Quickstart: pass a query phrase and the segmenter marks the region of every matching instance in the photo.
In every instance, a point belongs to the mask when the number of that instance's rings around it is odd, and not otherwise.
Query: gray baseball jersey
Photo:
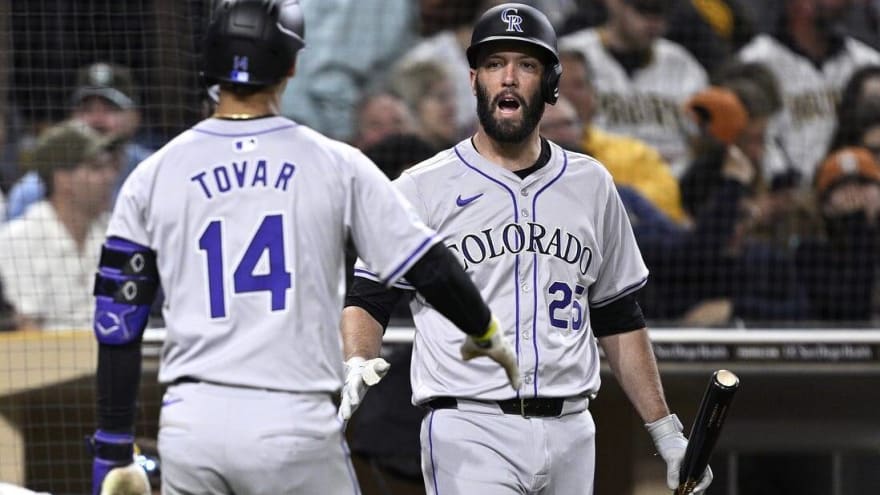
[[[432,233],[374,164],[353,147],[326,138],[310,129],[281,117],[269,117],[246,122],[208,119],[180,135],[135,169],[122,188],[107,232],[154,249],[165,297],[163,312],[167,328],[159,379],[167,383],[184,376],[227,384],[294,392],[332,392],[342,386],[342,354],[339,324],[344,294],[344,244],[349,232],[360,252],[389,284],[401,276],[436,241]]]
[[[596,28],[578,31],[559,39],[560,49],[578,50],[585,56],[593,70],[593,82],[597,95],[597,105],[594,123],[599,127],[612,132],[635,137],[655,147],[670,164],[675,175],[680,177],[686,167],[690,153],[684,129],[682,106],[691,95],[708,85],[707,74],[694,57],[678,44],[661,38],[653,43],[651,61],[630,76],[605,47]]]
[[[770,123],[768,130],[768,156],[765,160],[765,171],[770,175],[782,172],[789,165],[784,154],[780,154],[774,138],[778,136],[784,152],[790,159],[793,166],[803,174],[804,180],[808,184],[821,160],[827,152],[836,121],[836,105],[842,89],[854,71],[863,65],[880,64],[880,53],[853,38],[846,38],[840,51],[827,59],[818,68],[811,60],[795,52],[771,36],[764,34],[756,37],[740,51],[739,56],[743,61],[763,63],[775,76],[783,98],[783,109]]]
[[[551,142],[551,157],[547,165],[523,179],[483,158],[467,140],[404,172],[395,183],[429,226],[437,230],[445,244],[455,253],[502,324],[507,337],[514,342],[523,379],[520,397],[575,397],[597,392],[600,385],[598,348],[590,327],[589,308],[604,306],[642,287],[648,276],[625,211],[607,169],[590,157],[565,151]],[[465,335],[417,296],[411,305],[416,327],[411,374],[414,403],[422,403],[434,397],[450,396],[488,400],[510,399],[514,395],[500,367],[488,360],[462,361],[457,350]],[[360,260],[355,275],[376,280],[375,272]]]

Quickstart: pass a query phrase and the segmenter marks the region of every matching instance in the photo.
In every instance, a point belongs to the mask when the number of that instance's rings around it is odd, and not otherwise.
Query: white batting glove
[[[369,387],[376,385],[388,372],[390,364],[382,358],[377,358],[366,360],[362,357],[355,356],[349,359],[345,364],[346,379],[341,395],[341,402],[338,415],[343,422],[349,420],[362,401]]]
[[[479,337],[468,335],[460,349],[462,359],[466,361],[481,356],[485,356],[495,361],[503,367],[510,383],[513,388],[518,390],[521,384],[520,375],[515,353],[509,342],[504,336],[497,319],[493,316],[485,334]]]
[[[108,472],[102,483],[101,488],[100,495],[151,495],[151,487],[147,475],[144,469],[136,463],[133,463],[125,466],[114,468]]]
[[[652,438],[657,451],[667,464],[667,485],[672,491],[679,487],[680,468],[684,457],[688,442],[683,433],[683,426],[676,414],[672,414],[645,425]],[[714,478],[711,469],[708,465],[699,482],[691,492],[696,495],[704,493]]]

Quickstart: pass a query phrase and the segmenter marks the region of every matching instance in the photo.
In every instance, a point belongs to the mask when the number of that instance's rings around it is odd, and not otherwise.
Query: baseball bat
[[[719,436],[733,398],[739,386],[739,378],[733,373],[727,370],[718,370],[713,373],[700,404],[698,412],[691,429],[685,454],[680,469],[680,483],[673,495],[690,495],[698,483],[708,464],[709,458]]]

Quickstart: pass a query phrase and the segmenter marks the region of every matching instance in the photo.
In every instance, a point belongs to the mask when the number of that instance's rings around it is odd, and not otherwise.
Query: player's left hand
[[[340,407],[338,413],[339,418],[343,421],[349,420],[362,401],[369,387],[376,385],[387,373],[390,368],[390,364],[382,358],[377,358],[366,360],[362,357],[355,356],[345,362],[345,383],[342,390]]]
[[[660,419],[645,425],[653,440],[658,452],[667,464],[667,485],[672,491],[679,487],[680,467],[684,457],[688,442],[683,433],[683,426],[675,414],[671,414]],[[711,483],[713,478],[712,469],[708,466],[692,493],[698,495],[704,493]]]
[[[497,319],[492,315],[489,327],[482,337],[467,336],[460,349],[462,359],[467,360],[482,356],[488,357],[501,365],[504,369],[510,384],[517,391],[521,385],[520,372],[518,367],[516,355],[511,345],[505,337]]]

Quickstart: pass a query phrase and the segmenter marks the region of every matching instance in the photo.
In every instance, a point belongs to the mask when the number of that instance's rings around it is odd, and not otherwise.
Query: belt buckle
[[[520,413],[523,418],[528,419],[531,417],[527,415],[525,411],[525,398],[521,397],[520,398]]]

